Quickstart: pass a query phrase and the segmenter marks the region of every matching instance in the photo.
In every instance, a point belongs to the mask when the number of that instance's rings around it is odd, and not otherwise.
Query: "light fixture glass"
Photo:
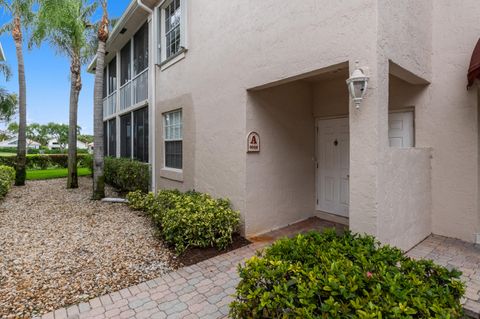
[[[367,91],[368,83],[369,78],[365,75],[362,69],[358,67],[358,61],[356,64],[356,68],[349,78],[346,82],[352,99],[355,104],[357,109],[360,107],[360,104],[364,97]]]

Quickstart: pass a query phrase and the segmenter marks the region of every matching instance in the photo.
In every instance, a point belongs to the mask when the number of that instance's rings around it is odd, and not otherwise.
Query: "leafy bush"
[[[147,193],[149,189],[150,179],[150,166],[145,163],[133,160],[122,158],[116,158],[106,157],[104,170],[105,182],[113,186],[121,191],[129,192],[139,190],[145,193]]]
[[[27,158],[27,168],[32,169],[46,169],[54,165],[54,163],[50,156],[44,155],[28,155]]]
[[[231,209],[229,201],[224,199],[214,199],[210,195],[193,192],[181,193],[177,190],[164,190],[155,195],[153,193],[143,194],[140,191],[128,193],[127,197],[130,206],[135,209],[144,211],[149,214],[154,222],[161,227],[164,238],[167,242],[175,246],[176,252],[181,253],[190,247],[216,247],[220,249],[225,249],[232,241],[232,234],[237,231],[240,221],[239,213]]]
[[[16,156],[0,156],[0,165],[4,165],[7,166],[12,167],[14,168],[16,164]]]
[[[83,154],[79,156],[78,157],[78,165],[79,167],[88,168],[93,172],[93,156],[89,154]]]
[[[0,198],[4,198],[10,189],[15,179],[15,170],[11,167],[3,165],[0,165]]]
[[[323,233],[312,233],[278,241],[261,253],[247,261],[245,266],[239,266],[240,282],[237,288],[236,298],[231,305],[230,316],[234,318],[462,318],[462,309],[460,299],[464,292],[464,285],[459,279],[460,273],[455,270],[450,271],[429,261],[416,261],[407,257],[398,249],[387,246],[380,246],[373,237],[353,235],[349,233],[339,236],[333,230]]]

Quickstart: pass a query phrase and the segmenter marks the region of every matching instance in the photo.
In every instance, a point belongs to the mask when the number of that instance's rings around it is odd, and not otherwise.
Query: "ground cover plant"
[[[177,253],[181,254],[187,249],[193,247],[199,247],[204,248],[211,247],[215,247],[219,249],[226,249],[232,242],[232,235],[239,230],[240,217],[239,213],[231,209],[230,202],[225,199],[214,199],[209,195],[196,192],[190,192],[182,193],[176,190],[165,190],[155,194],[151,193],[145,194],[140,191],[132,192],[126,195],[130,205],[133,209],[145,211],[152,219],[157,226],[161,229],[161,233],[166,242],[174,246]]]
[[[245,266],[239,266],[239,273],[241,280],[237,288],[235,300],[231,304],[230,317],[235,318],[462,318],[462,309],[460,299],[464,292],[464,284],[459,280],[460,272],[439,266],[430,261],[418,261],[408,258],[398,249],[387,246],[381,246],[373,237],[353,235],[349,232],[339,236],[333,230],[323,233],[313,232],[290,239],[282,239],[246,262]]]

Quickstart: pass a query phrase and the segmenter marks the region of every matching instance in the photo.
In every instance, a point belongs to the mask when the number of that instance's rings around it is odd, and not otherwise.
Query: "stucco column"
[[[381,169],[382,157],[388,142],[388,61],[381,61],[376,57],[371,59],[359,60],[359,65],[370,78],[367,93],[358,110],[352,102],[350,102],[350,210],[350,229],[354,232],[371,234],[378,237],[378,223],[380,194],[379,185],[379,176]],[[350,74],[355,68],[355,62],[350,60]]]

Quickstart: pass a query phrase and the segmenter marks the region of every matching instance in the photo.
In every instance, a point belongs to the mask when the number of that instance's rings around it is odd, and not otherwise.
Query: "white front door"
[[[412,111],[406,112],[393,112],[389,114],[389,141],[390,147],[396,147],[405,148],[414,146],[414,115]]]
[[[317,200],[317,210],[346,217],[348,217],[349,203],[349,118],[341,118],[340,119],[320,120],[317,121]]]

